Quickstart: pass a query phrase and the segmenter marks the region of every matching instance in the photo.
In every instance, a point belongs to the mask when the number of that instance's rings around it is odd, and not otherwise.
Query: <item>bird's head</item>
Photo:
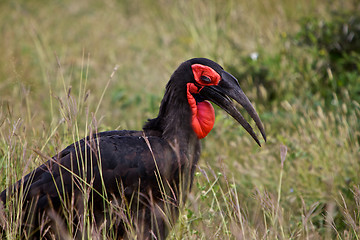
[[[261,134],[266,142],[265,130],[262,123],[256,111],[247,97],[241,88],[237,79],[229,73],[224,70],[220,65],[206,58],[194,58],[183,63],[179,68],[182,68],[182,72],[192,72],[190,73],[186,83],[187,98],[192,114],[191,124],[194,131],[197,134],[198,138],[203,138],[210,132],[213,126],[215,118],[214,110],[210,102],[214,103],[223,109],[236,120],[238,121],[260,146],[261,146],[258,138],[249,123],[244,118],[233,103],[233,100],[240,104],[248,113],[255,122],[261,133]]]

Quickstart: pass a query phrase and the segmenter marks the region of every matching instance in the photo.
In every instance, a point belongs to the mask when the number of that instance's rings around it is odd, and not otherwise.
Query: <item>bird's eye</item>
[[[203,75],[200,77],[201,81],[203,81],[205,83],[211,83],[211,79],[208,77]]]

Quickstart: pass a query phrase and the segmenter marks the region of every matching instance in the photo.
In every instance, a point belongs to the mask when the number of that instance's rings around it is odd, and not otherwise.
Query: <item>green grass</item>
[[[0,45],[2,49],[0,58],[0,191],[45,161],[37,153],[52,156],[73,142],[87,135],[92,128],[101,131],[113,129],[140,129],[145,120],[156,116],[165,85],[174,69],[183,61],[193,57],[208,57],[225,66],[228,71],[244,78],[239,79],[245,93],[255,105],[265,125],[268,141],[260,149],[238,124],[216,107],[216,122],[213,130],[203,142],[203,151],[191,193],[186,204],[181,210],[179,220],[170,234],[171,239],[358,239],[360,235],[360,164],[359,128],[360,106],[344,88],[344,98],[339,99],[334,95],[330,106],[316,93],[304,96],[293,93],[305,93],[309,82],[318,80],[319,74],[307,64],[316,58],[288,41],[288,37],[300,30],[300,18],[318,16],[324,19],[331,19],[331,11],[341,7],[344,1],[334,1],[331,5],[324,1],[226,1],[140,1],[47,1],[18,1],[0,2]],[[270,85],[261,85],[250,75],[240,75],[249,63],[243,60],[254,51],[260,52],[259,65],[266,64],[270,73],[267,80]],[[7,222],[7,231],[15,235],[20,223],[17,215],[6,215],[0,209],[0,223]],[[92,233],[90,218],[83,225],[88,234]],[[270,101],[269,96],[278,89],[279,95]],[[344,8],[352,8],[349,0]],[[106,229],[96,235],[100,238]]]

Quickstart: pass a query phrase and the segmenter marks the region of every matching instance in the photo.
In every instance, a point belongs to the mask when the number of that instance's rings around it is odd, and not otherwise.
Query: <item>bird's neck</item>
[[[175,141],[186,142],[194,138],[198,140],[197,136],[193,130],[191,124],[191,112],[188,105],[187,101],[176,101],[176,99],[170,103],[170,104],[163,100],[160,109],[159,113],[157,118],[151,119],[144,125],[144,130],[153,130],[160,131],[163,138],[169,141]]]
[[[188,149],[189,145],[197,145],[199,141],[198,137],[194,131],[191,124],[192,114],[187,98],[186,85],[184,86],[172,85],[172,81],[170,80],[168,85],[167,85],[163,100],[162,100],[159,112],[157,118],[151,119],[144,125],[144,130],[153,130],[161,132],[163,138],[172,143],[178,144],[181,148]]]

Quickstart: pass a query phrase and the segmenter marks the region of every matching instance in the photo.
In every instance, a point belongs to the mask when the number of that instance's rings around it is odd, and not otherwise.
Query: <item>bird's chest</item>
[[[133,193],[139,191],[148,198],[150,196],[157,198],[161,198],[166,191],[166,195],[178,195],[188,191],[192,181],[195,168],[200,156],[200,142],[196,137],[186,141],[180,141],[180,139],[169,141],[162,138],[149,136],[145,138],[141,138],[114,139],[114,143],[104,145],[102,159],[108,159],[107,163],[103,163],[103,175],[108,185],[107,190],[112,189],[111,192],[116,195],[117,191],[123,188],[119,188],[119,182],[123,187],[125,196],[131,197]]]
[[[162,144],[150,143],[152,147],[150,152],[151,156],[151,161],[146,161],[147,167],[145,168],[149,171],[152,171],[168,181],[173,179],[177,179],[179,174],[191,174],[192,170],[197,163],[199,159],[200,153],[201,148],[200,143],[197,139],[192,140],[182,144],[179,140],[173,141],[164,141]]]

